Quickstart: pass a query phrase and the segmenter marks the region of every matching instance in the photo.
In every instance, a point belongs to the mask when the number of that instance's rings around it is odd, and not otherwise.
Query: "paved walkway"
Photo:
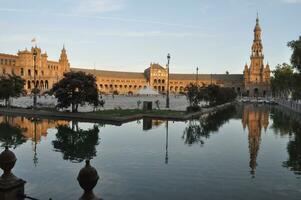
[[[149,101],[153,101],[153,108],[156,108],[157,106],[155,102],[159,101],[159,109],[165,109],[166,101],[166,97],[161,95],[157,96],[129,96],[117,95],[113,96],[109,95],[107,96],[103,96],[103,100],[105,101],[104,109],[108,110],[113,109],[137,109],[138,107],[137,102]],[[186,96],[182,95],[175,95],[171,94],[170,97],[170,109],[177,111],[185,111],[188,104]],[[26,97],[12,98],[11,103],[12,106],[20,108],[27,108],[32,107],[33,103],[33,97],[25,96]],[[53,108],[57,105],[57,99],[51,96],[42,96],[37,99],[38,104],[42,107],[46,107]],[[85,105],[80,107],[79,108],[78,112],[89,112],[93,111],[93,107],[89,105]],[[141,102],[140,108],[143,106]],[[4,105],[4,102],[1,103]]]
[[[0,107],[0,114],[17,116],[34,117],[52,119],[59,119],[76,120],[84,122],[96,122],[109,124],[120,125],[124,123],[144,118],[163,119],[167,120],[180,121],[184,121],[192,119],[198,119],[201,115],[221,110],[235,103],[227,103],[222,105],[211,108],[205,108],[198,112],[192,113],[182,116],[173,116],[167,115],[165,116],[161,114],[159,115],[146,113],[133,115],[132,116],[116,117],[106,116],[95,113],[80,113],[60,112],[56,111],[38,110],[29,109],[15,108],[8,108]]]

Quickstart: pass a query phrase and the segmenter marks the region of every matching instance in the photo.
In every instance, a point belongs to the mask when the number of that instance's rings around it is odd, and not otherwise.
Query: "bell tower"
[[[252,82],[262,82],[262,72],[264,67],[263,64],[264,59],[262,42],[261,37],[261,28],[259,24],[259,19],[257,15],[256,24],[256,25],[254,29],[254,38],[252,47],[252,51],[250,59],[251,59],[250,72],[250,79],[248,79]]]
[[[262,30],[259,23],[259,18],[257,13],[256,24],[254,30],[254,37],[252,46],[251,50],[251,54],[250,58],[251,62],[250,67],[246,65],[244,71],[244,77],[245,91],[248,96],[252,96],[256,97],[261,96],[266,96],[269,90],[270,73],[269,64],[265,68],[264,63],[264,58],[262,40],[261,36],[262,32]]]
[[[60,66],[60,71],[61,69],[63,73],[64,72],[70,71],[70,63],[69,63],[65,47],[64,45],[63,48],[61,51],[59,62]]]

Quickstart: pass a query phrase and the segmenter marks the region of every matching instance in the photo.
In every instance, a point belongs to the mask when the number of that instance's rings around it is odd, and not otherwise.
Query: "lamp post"
[[[167,65],[167,89],[166,104],[166,108],[169,108],[169,69],[170,59],[171,57],[169,53],[168,52],[167,58],[167,62],[168,60]]]
[[[37,52],[35,47],[33,50],[34,67],[34,73],[33,71],[34,79],[34,93],[33,104],[33,108],[36,109],[37,99],[37,91],[36,76],[36,62]]]
[[[196,71],[196,83],[198,86],[198,72],[199,68],[197,66]]]

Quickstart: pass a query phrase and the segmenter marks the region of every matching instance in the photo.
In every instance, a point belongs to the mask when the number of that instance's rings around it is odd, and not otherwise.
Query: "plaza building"
[[[149,87],[161,93],[166,93],[169,82],[169,91],[176,94],[184,92],[186,86],[190,83],[194,83],[205,86],[212,84],[218,85],[222,87],[229,87],[236,91],[239,95],[256,96],[265,96],[269,94],[270,90],[270,72],[269,65],[264,66],[263,48],[261,38],[261,30],[257,16],[254,32],[254,39],[252,47],[251,60],[250,68],[247,63],[242,74],[181,74],[171,73],[168,78],[168,66],[163,66],[157,63],[152,63],[141,72],[112,71],[78,68],[70,68],[70,66],[65,48],[62,49],[59,60],[55,61],[48,60],[47,52],[41,54],[41,49],[37,47],[32,48],[31,51],[26,50],[18,51],[17,55],[0,54],[0,74],[15,74],[21,76],[26,82],[25,89],[29,92],[34,88],[34,84],[42,91],[47,91],[57,82],[62,78],[65,72],[74,71],[81,71],[95,75],[97,82],[98,89],[103,93],[108,94],[134,94],[143,88]],[[34,83],[33,69],[34,58],[32,52],[37,51],[36,78],[36,83]]]
[[[0,53],[0,75],[10,74],[14,74],[22,77],[25,81],[25,89],[29,94],[34,87],[34,83],[41,91],[46,91],[52,88],[52,86],[62,78],[64,73],[70,71],[70,66],[65,48],[62,49],[59,60],[57,61],[48,60],[48,56],[46,52],[42,53],[41,49],[37,47],[32,47],[30,51],[26,49],[21,51],[19,50],[16,55],[6,54]],[[34,52],[36,52],[36,66],[34,71]],[[34,81],[34,72],[36,76],[36,81]]]

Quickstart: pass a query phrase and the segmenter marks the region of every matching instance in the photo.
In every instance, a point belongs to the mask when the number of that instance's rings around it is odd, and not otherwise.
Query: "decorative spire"
[[[257,11],[257,14],[256,23],[259,24],[259,15]]]
[[[259,22],[259,16],[257,11],[256,25],[254,29],[254,32],[261,32],[261,30]]]

